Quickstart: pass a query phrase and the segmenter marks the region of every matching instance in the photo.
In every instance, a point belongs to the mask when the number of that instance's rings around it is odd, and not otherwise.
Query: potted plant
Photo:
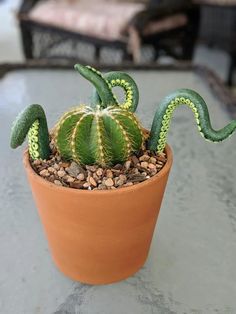
[[[192,109],[201,135],[206,139],[213,142],[219,142],[230,136],[236,128],[236,120],[216,132],[211,126],[207,107],[202,97],[192,90],[180,89],[167,96],[157,108],[150,133],[143,128],[134,113],[138,104],[139,96],[137,85],[128,74],[120,72],[110,72],[103,75],[94,68],[77,64],[74,68],[95,86],[91,106],[81,105],[66,112],[49,133],[44,109],[39,105],[31,105],[19,114],[13,125],[11,137],[11,147],[15,148],[22,144],[28,134],[28,149],[24,154],[24,164],[35,201],[47,236],[53,259],[60,270],[72,279],[91,284],[103,284],[122,280],[139,270],[146,260],[172,162],[172,151],[166,143],[168,130],[174,110],[181,105],[186,105]],[[125,101],[121,105],[111,90],[115,86],[123,87],[125,94]]]

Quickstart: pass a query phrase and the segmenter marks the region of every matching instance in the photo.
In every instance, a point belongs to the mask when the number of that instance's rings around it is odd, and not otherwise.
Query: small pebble
[[[66,181],[70,183],[70,182],[74,182],[75,180],[76,179],[68,175],[66,177]]]
[[[87,182],[85,182],[83,185],[84,188],[87,188],[91,185]]]
[[[148,165],[149,170],[150,169],[156,169],[156,166],[154,164],[150,163]]]
[[[73,181],[75,182],[70,182],[70,187],[78,189],[81,189],[82,188],[84,183],[80,181]]]
[[[61,162],[59,163],[61,167],[65,168],[69,167],[70,164],[65,162]]]
[[[83,181],[85,179],[85,175],[82,173],[78,174],[78,176],[76,178],[81,181]]]
[[[149,161],[150,163],[155,164],[156,164],[156,158],[152,157],[149,159]]]
[[[135,167],[139,162],[139,160],[134,154],[131,158],[132,161]]]
[[[127,183],[122,186],[124,187],[133,186],[133,182],[127,182]]]
[[[51,173],[55,173],[56,171],[57,170],[53,167],[48,167],[48,171]]]
[[[96,173],[98,176],[102,176],[103,174],[103,169],[102,168],[98,168],[96,172]]]
[[[138,159],[141,161],[149,161],[150,157],[147,155],[143,155]]]
[[[127,160],[124,165],[126,170],[130,170],[129,169],[131,165],[131,161],[129,160]]]
[[[89,181],[89,182],[92,186],[97,187],[97,183],[92,176],[91,178],[90,176]]]
[[[63,170],[59,170],[57,173],[58,176],[61,177],[65,176],[66,174],[67,173]]]
[[[110,187],[114,185],[114,181],[110,178],[109,178],[105,180],[104,183],[107,187]]]
[[[109,169],[107,169],[106,172],[106,176],[109,178],[113,178],[113,174],[111,170]]]
[[[33,161],[33,165],[37,166],[41,164],[41,160],[38,159]]]
[[[58,180],[54,180],[54,184],[59,185],[57,186],[62,186],[62,183]]]
[[[147,169],[148,167],[148,162],[144,161],[142,162],[141,163],[141,167]]]
[[[50,176],[50,174],[48,170],[46,169],[42,169],[44,170],[41,170],[39,174],[44,177],[46,177]]]

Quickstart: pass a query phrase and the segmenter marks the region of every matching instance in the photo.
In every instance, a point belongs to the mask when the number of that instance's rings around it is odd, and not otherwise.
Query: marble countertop
[[[236,175],[236,135],[218,145],[205,142],[199,134],[191,111],[186,108],[180,108],[175,113],[168,139],[174,153],[174,161],[147,262],[143,268],[133,276],[119,283],[101,286],[91,286],[72,281],[60,273],[53,264],[22,165],[22,155],[23,147],[14,152],[9,147],[9,140],[11,124],[18,112],[30,103],[41,103],[44,107],[51,127],[68,107],[89,100],[91,85],[72,70],[37,70],[30,69],[10,71],[0,81],[0,173],[2,181],[0,191],[0,313],[9,314],[147,314],[155,313],[166,314],[236,314],[236,187],[235,183]],[[192,88],[199,92],[208,103],[213,127],[218,128],[223,127],[230,119],[222,104],[213,94],[198,75],[190,71],[131,71],[130,73],[137,82],[140,89],[140,103],[137,113],[145,127],[149,128],[157,105],[163,97],[175,89],[182,87]]]

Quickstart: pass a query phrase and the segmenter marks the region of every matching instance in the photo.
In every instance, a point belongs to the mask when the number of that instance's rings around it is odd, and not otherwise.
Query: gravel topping
[[[123,165],[117,164],[112,167],[108,167],[104,168],[97,165],[86,165],[82,166],[73,161],[71,162],[62,160],[54,148],[53,149],[49,160],[31,160],[31,164],[36,173],[38,174],[46,180],[60,186],[71,188],[87,190],[106,190],[123,188],[137,184],[150,178],[156,174],[162,169],[166,162],[166,157],[165,153],[156,155],[148,150],[144,150],[137,154],[131,156]]]

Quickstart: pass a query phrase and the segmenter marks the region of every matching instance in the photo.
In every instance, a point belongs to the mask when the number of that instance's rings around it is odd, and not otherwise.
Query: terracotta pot
[[[172,150],[167,146],[167,162],[163,169],[156,175],[148,180],[133,186],[116,190],[98,191],[79,190],[58,186],[45,180],[34,172],[29,162],[29,157],[26,151],[24,155],[24,164],[41,220],[43,224],[47,237],[54,262],[63,273],[72,279],[91,284],[104,284],[119,281],[128,277],[138,271],[143,265],[147,257],[160,207],[172,162]]]

